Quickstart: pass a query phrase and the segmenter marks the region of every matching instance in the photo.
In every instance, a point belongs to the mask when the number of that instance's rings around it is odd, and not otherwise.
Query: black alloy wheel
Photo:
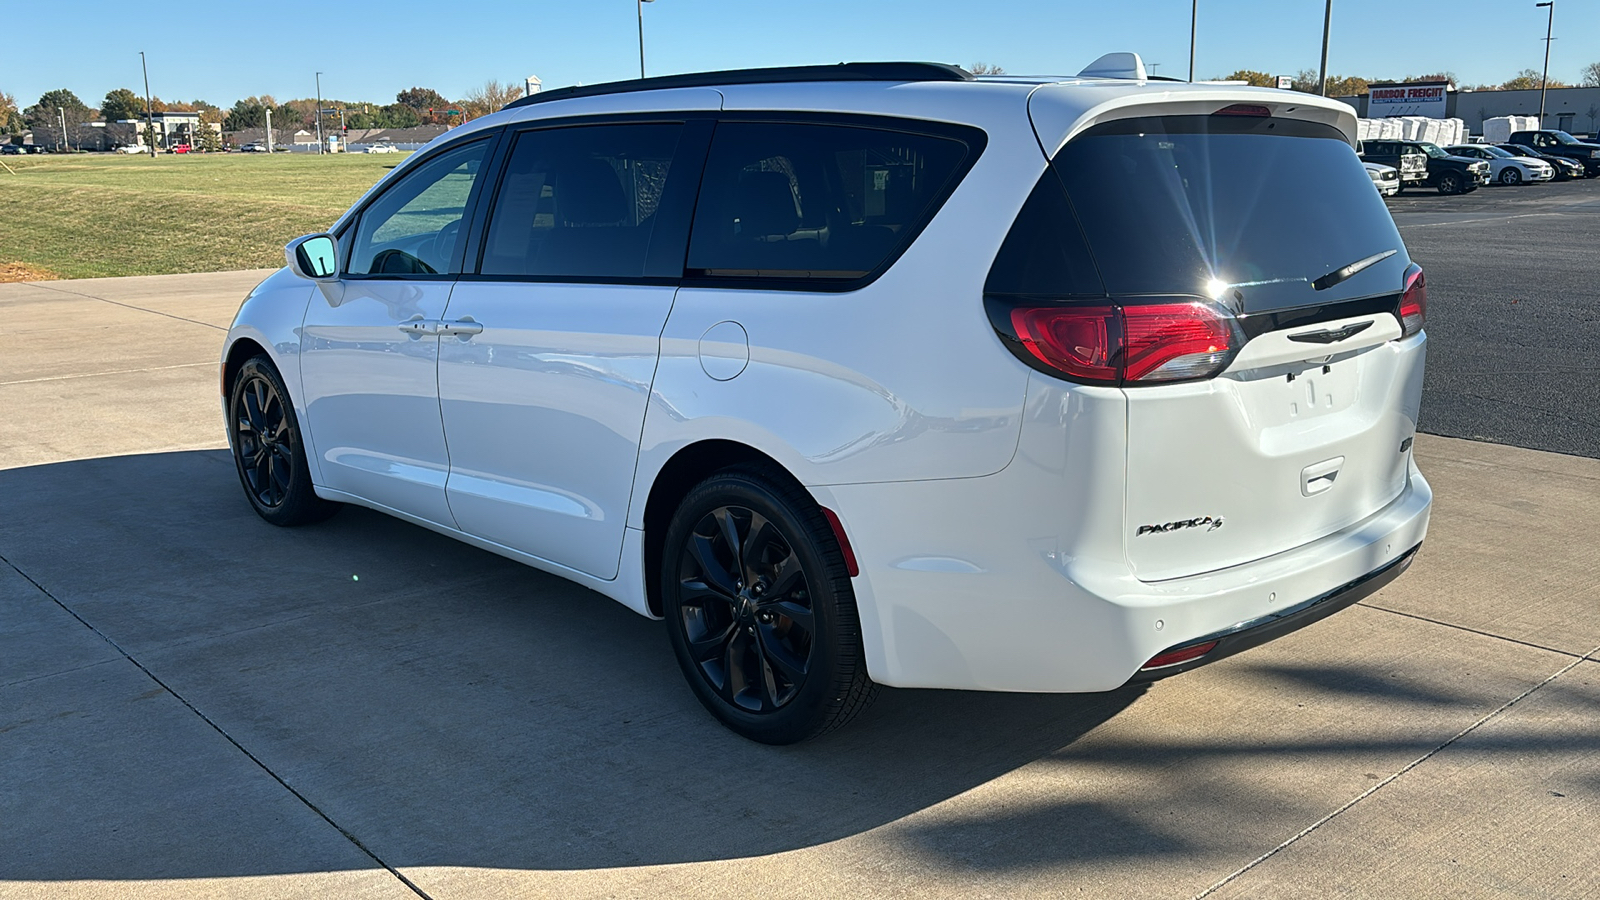
[[[1437,190],[1441,194],[1452,195],[1462,193],[1462,178],[1456,173],[1452,172],[1446,172],[1439,177]]]
[[[268,357],[261,355],[244,362],[235,378],[229,401],[230,443],[241,483],[254,510],[271,524],[289,526],[319,521],[338,511],[340,506],[315,496],[294,410],[283,382]]]
[[[768,744],[794,743],[843,724],[865,706],[876,691],[865,672],[857,612],[842,554],[824,515],[801,487],[760,469],[738,469],[712,476],[689,493],[669,525],[662,558],[661,583],[669,636],[679,663],[698,699],[726,726],[745,737]]]
[[[1511,186],[1520,184],[1522,180],[1522,176],[1520,170],[1514,166],[1507,166],[1502,172],[1499,180],[1504,185]]]

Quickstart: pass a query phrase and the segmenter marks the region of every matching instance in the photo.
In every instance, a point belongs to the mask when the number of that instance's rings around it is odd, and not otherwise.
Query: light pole
[[[322,97],[320,89],[320,78],[321,72],[316,72],[317,98],[317,109],[315,118],[318,147],[318,154],[325,153],[321,121],[322,115]]]
[[[1191,35],[1189,59],[1189,75],[1188,79],[1191,84],[1194,80],[1194,67],[1196,38],[1197,12],[1198,0],[1192,0],[1191,21]]]
[[[67,141],[67,130],[66,121],[64,115],[64,109],[58,106],[58,115],[60,119],[62,134],[62,146],[63,150],[71,149]]]
[[[153,125],[153,113],[152,104],[148,81],[148,73],[144,50],[140,51],[141,61],[141,66],[143,74],[147,105],[147,119],[145,137],[148,141],[150,154],[153,160],[156,156],[156,152]]]
[[[645,63],[644,42],[642,18],[642,7],[645,2],[654,2],[654,0],[637,0],[639,48],[640,66],[640,79],[645,78]]]
[[[269,155],[274,152],[274,142],[271,118],[272,113],[270,107],[265,107],[266,133],[266,144]]]
[[[1541,90],[1539,116],[1539,128],[1544,128],[1545,100],[1545,95],[1548,78],[1548,66],[1553,26],[1553,0],[1537,3],[1535,7],[1548,8],[1546,47],[1544,62],[1544,67],[1541,77]]]
[[[1324,30],[1322,44],[1321,60],[1319,72],[1319,95],[1327,97],[1327,63],[1331,17],[1331,10],[1332,0],[1326,0]]]

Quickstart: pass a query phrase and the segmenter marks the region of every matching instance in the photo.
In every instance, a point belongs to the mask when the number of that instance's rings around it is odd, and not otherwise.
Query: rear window
[[[1393,221],[1358,158],[1340,132],[1328,126],[1283,119],[1241,116],[1179,116],[1124,119],[1096,126],[1068,143],[1053,160],[1108,292],[1113,295],[1174,294],[1226,299],[1242,313],[1315,305],[1399,291],[1408,261]],[[1329,273],[1391,249],[1397,253],[1324,290],[1314,290],[1312,282]]]
[[[829,124],[725,122],[718,125],[707,159],[687,260],[688,275],[715,278],[799,279],[814,282],[847,282],[869,275],[899,252],[932,215],[951,187],[969,153],[966,142],[932,135]]]

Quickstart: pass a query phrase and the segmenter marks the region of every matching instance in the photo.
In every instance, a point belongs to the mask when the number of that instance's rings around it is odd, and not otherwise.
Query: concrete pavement
[[[759,747],[721,730],[689,696],[658,626],[576,586],[379,515],[352,509],[314,528],[274,530],[248,510],[223,445],[214,367],[223,328],[258,273],[0,285],[0,898],[163,896],[940,897],[1591,896],[1600,891],[1600,656],[1600,461],[1422,435],[1416,453],[1438,496],[1430,539],[1409,574],[1367,601],[1286,639],[1147,689],[1078,697],[891,690],[852,728],[797,748]]]

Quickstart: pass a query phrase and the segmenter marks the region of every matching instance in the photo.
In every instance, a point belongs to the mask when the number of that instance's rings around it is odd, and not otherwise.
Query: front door
[[[460,237],[490,141],[480,140],[441,153],[415,167],[365,208],[356,224],[343,237],[345,265],[339,282],[320,286],[310,303],[303,329],[301,365],[311,448],[315,453],[323,485],[377,505],[445,525],[453,524],[444,494],[448,462],[437,392],[438,324],[443,317],[462,257]]]
[[[451,512],[462,531],[596,577],[616,577],[644,416],[659,351],[659,342],[680,274],[699,165],[685,163],[708,123],[642,122],[528,130],[516,136],[490,214],[477,275],[465,275],[450,298],[439,353],[438,385],[451,463],[447,492]]]

